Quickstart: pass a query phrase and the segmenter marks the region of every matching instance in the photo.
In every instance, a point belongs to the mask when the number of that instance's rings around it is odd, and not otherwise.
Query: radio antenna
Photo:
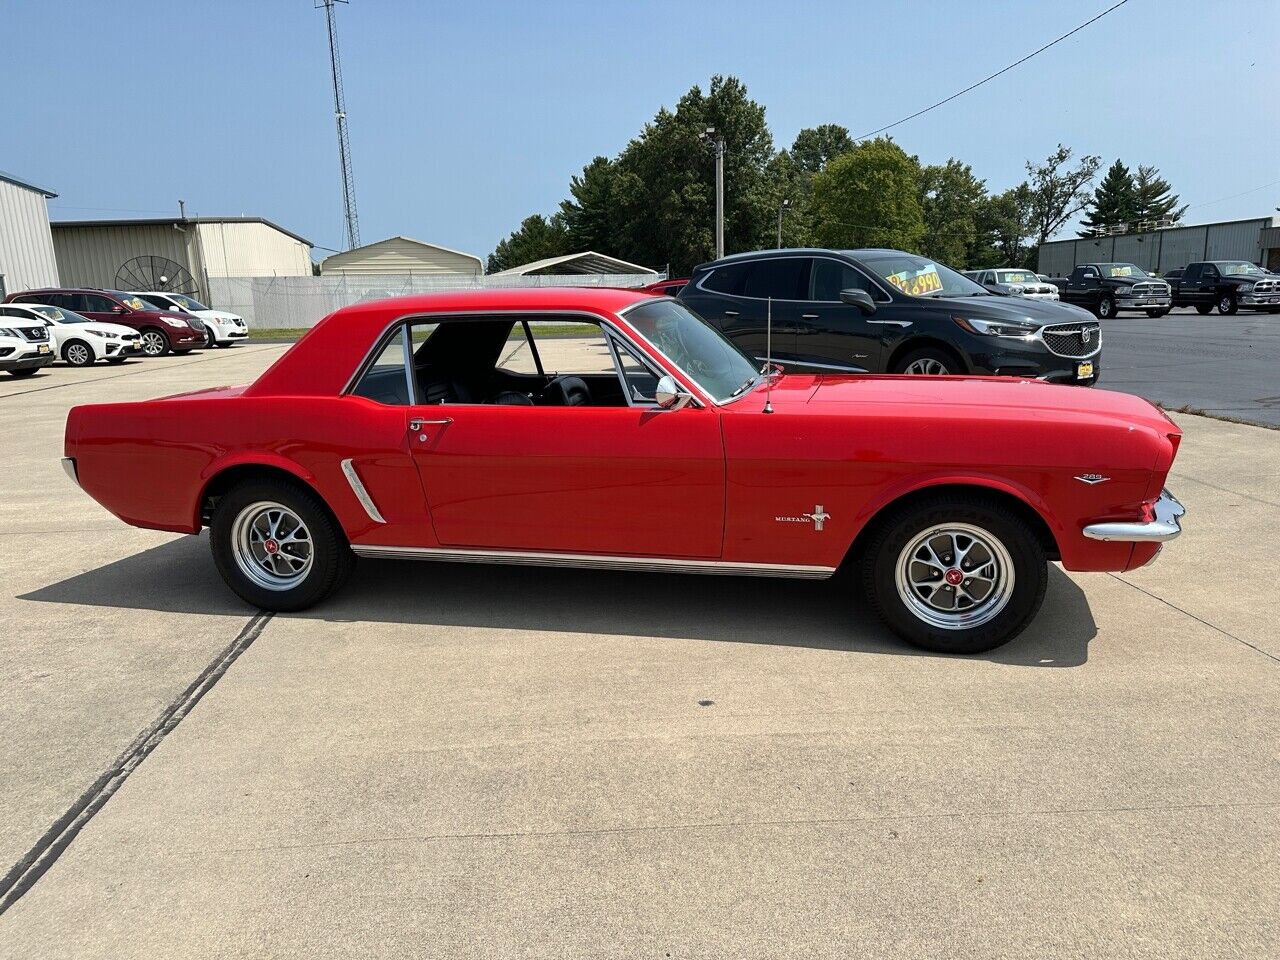
[[[767,298],[766,342],[766,356],[764,372],[766,379],[766,401],[764,406],[763,413],[772,415],[773,411],[771,403],[772,367],[771,357],[772,297]]]

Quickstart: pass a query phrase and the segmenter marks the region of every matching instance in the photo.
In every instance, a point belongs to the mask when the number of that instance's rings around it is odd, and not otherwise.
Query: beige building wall
[[[59,276],[47,208],[47,195],[42,191],[0,179],[0,271],[6,294],[28,289],[59,285]]]

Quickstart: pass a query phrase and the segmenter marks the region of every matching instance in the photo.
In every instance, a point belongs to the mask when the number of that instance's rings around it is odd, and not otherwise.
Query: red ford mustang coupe
[[[758,365],[676,300],[627,290],[551,288],[442,294],[373,302],[345,308],[326,318],[250,385],[216,388],[151,401],[75,407],[65,427],[66,469],[85,491],[123,521],[143,527],[194,534],[208,525],[215,562],[231,589],[255,606],[294,611],[319,602],[339,586],[358,556],[824,579],[848,569],[890,628],[913,644],[946,652],[981,652],[1011,639],[1034,617],[1045,593],[1049,558],[1075,571],[1125,571],[1152,562],[1163,542],[1178,535],[1182,507],[1162,488],[1182,434],[1161,411],[1134,396],[1010,378],[792,375]]]

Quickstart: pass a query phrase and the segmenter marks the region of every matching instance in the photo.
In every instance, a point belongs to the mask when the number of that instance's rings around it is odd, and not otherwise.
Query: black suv
[[[772,298],[772,355],[789,369],[854,373],[961,374],[965,373],[1028,376],[1056,382],[1092,385],[1099,375],[1101,333],[1098,321],[1081,308],[995,294],[943,265],[905,252],[886,249],[853,250],[791,249],[738,254],[697,267],[677,298],[723,332],[753,357],[765,357],[767,302]]]

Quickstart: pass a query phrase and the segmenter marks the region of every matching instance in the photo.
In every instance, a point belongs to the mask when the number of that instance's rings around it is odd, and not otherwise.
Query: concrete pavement
[[[1043,613],[1024,637],[981,658],[946,658],[904,648],[833,585],[363,561],[347,589],[320,609],[273,619],[1,920],[0,957],[301,956],[533,956],[1270,957],[1280,952],[1280,758],[1280,634],[1269,611],[1280,577],[1266,559],[1280,549],[1280,433],[1182,416],[1187,435],[1170,485],[1188,507],[1187,531],[1151,569],[1124,575],[1068,575],[1054,567]],[[81,370],[0,390],[4,442],[0,613],[17,628],[4,637],[0,701],[3,872],[239,636],[253,614],[220,585],[204,540],[127,529],[71,487],[57,467],[62,418],[71,402],[145,396],[248,378],[283,348],[253,347],[154,364],[144,375],[109,381]]]

